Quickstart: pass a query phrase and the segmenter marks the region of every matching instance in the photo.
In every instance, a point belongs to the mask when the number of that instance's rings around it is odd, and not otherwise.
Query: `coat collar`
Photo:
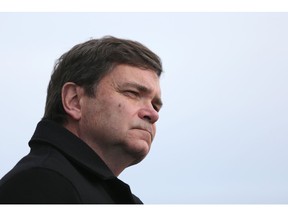
[[[34,143],[40,142],[44,142],[56,148],[60,151],[66,156],[67,156],[72,160],[76,162],[83,167],[87,169],[97,175],[104,180],[111,179],[115,179],[116,177],[99,156],[83,141],[71,132],[62,126],[50,120],[41,120],[38,124],[34,133],[29,143],[30,148]]]

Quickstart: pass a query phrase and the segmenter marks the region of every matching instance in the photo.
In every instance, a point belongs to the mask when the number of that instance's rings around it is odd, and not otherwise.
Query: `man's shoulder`
[[[76,203],[81,202],[77,191],[69,180],[59,173],[47,168],[39,167],[30,167],[30,168],[19,170],[16,172],[13,170],[9,173],[1,180],[0,189],[0,203]]]
[[[60,152],[60,151],[49,145],[46,145],[40,142],[39,141],[38,145],[33,146],[29,154],[22,158],[10,172],[9,171],[10,175],[14,175],[20,172],[26,171],[41,170],[48,170],[60,173],[65,173],[70,170],[69,168],[73,166],[71,164],[67,157]]]
[[[11,171],[6,174],[0,181],[0,203],[42,203],[40,202],[50,203],[50,197],[52,203],[57,203],[57,197],[61,200],[67,200],[67,202],[76,202],[75,199],[78,200],[77,190],[74,184],[70,179],[70,175],[75,175],[73,166],[72,165],[67,158],[56,149],[47,145],[40,145],[36,148],[32,148],[29,154],[22,158]],[[66,195],[70,195],[73,200],[67,199]]]

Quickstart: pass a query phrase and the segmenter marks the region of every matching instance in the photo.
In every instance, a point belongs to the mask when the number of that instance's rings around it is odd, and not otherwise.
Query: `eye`
[[[157,105],[153,104],[152,105],[155,111],[159,112],[160,110],[160,109]]]
[[[127,90],[123,92],[125,93],[124,94],[127,96],[134,98],[136,98],[140,96],[140,93],[134,90]]]

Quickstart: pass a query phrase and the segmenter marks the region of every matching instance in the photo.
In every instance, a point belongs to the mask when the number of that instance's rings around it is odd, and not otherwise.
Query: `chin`
[[[127,149],[131,157],[135,158],[134,159],[133,163],[131,165],[137,164],[138,163],[142,161],[147,155],[149,153],[151,144],[148,144],[146,141],[142,140],[135,143],[132,146],[131,144],[129,149]]]
[[[132,161],[133,162],[129,165],[131,166],[135,165],[141,162],[146,156],[147,155],[140,157],[134,159],[136,160]]]

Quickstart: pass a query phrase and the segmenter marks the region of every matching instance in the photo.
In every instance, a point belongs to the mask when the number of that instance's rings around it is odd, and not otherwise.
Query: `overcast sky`
[[[164,70],[161,82],[164,105],[160,113],[157,134],[149,155],[139,164],[127,169],[118,177],[129,184],[133,192],[146,204],[199,203],[288,203],[288,112],[288,27],[288,13],[0,13],[0,89],[2,97],[0,109],[1,116],[0,177],[7,173],[21,158],[29,152],[28,142],[43,114],[47,87],[55,60],[77,43],[107,35],[136,40],[144,44],[160,56],[163,62]]]

